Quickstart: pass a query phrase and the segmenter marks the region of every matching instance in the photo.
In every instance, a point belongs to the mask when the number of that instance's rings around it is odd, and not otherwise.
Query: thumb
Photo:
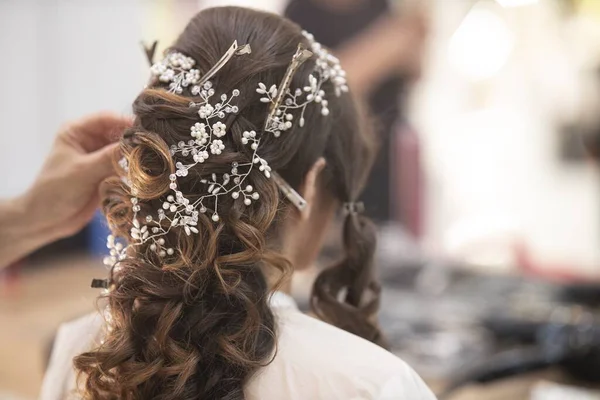
[[[114,164],[119,154],[119,143],[112,143],[94,152],[85,155],[85,164],[88,170],[86,171],[89,178],[97,182],[117,173],[115,171]]]

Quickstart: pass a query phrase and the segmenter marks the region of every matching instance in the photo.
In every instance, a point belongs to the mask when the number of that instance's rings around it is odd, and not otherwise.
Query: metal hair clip
[[[271,176],[281,191],[286,197],[297,209],[301,211],[305,208],[307,204],[306,200],[283,179],[280,175],[273,171],[271,171]]]
[[[215,75],[233,56],[240,55],[251,54],[251,48],[249,44],[246,44],[242,46],[238,46],[237,41],[234,41],[228,50],[214,66],[208,71],[207,71],[197,84],[201,86],[207,81]]]
[[[177,94],[182,94],[185,88],[191,87],[190,92],[196,96],[200,95],[203,87],[232,57],[251,53],[250,45],[239,46],[235,40],[227,51],[214,66],[201,77],[198,69],[194,68],[196,61],[192,58],[178,52],[169,53],[164,59],[151,65],[151,74],[161,82],[169,84],[169,92]]]
[[[91,286],[93,288],[100,288],[107,289],[109,286],[109,280],[107,279],[92,279]]]

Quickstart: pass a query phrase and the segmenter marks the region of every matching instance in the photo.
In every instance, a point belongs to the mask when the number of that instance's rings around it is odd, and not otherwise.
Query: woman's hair
[[[248,207],[227,196],[219,202],[220,219],[217,223],[200,213],[197,234],[189,236],[175,229],[163,237],[174,253],[161,258],[146,245],[131,247],[127,257],[113,269],[111,289],[107,295],[110,324],[100,346],[75,358],[75,365],[85,383],[81,387],[84,397],[92,399],[244,399],[243,386],[258,368],[268,364],[276,354],[275,318],[268,304],[270,276],[288,272],[292,268],[278,249],[277,234],[290,205],[274,182],[256,169],[247,177],[261,198]],[[209,70],[234,42],[251,45],[252,54],[233,58],[211,79],[218,96],[239,88],[238,113],[226,117],[227,133],[222,139],[228,149],[190,170],[188,177],[178,179],[178,189],[192,199],[204,191],[200,180],[215,173],[226,173],[233,162],[251,162],[253,153],[241,144],[243,131],[261,132],[269,107],[258,100],[257,83],[279,84],[299,43],[308,44],[297,25],[279,16],[241,8],[212,8],[195,15],[171,49],[193,58],[201,74]],[[188,106],[193,96],[168,93],[165,85],[154,81],[132,103],[136,122],[122,137],[121,149],[129,164],[126,183],[116,177],[104,184],[103,209],[115,236],[129,238],[133,217],[130,199],[133,191],[139,200],[141,218],[162,206],[169,192],[169,176],[176,171],[169,147],[189,138],[190,128],[198,119],[197,110]],[[371,164],[372,149],[356,105],[349,94],[328,96],[330,116],[322,116],[318,105],[308,105],[303,128],[296,125],[277,138],[266,134],[261,137],[260,156],[292,186],[298,190],[311,167],[321,156],[327,161],[318,182],[322,192],[339,203],[356,201]],[[351,332],[381,344],[381,338],[375,319],[378,291],[371,272],[375,240],[373,225],[364,217],[350,211],[342,224],[346,257],[318,277],[311,298],[312,308],[319,317]],[[295,73],[291,87],[304,87],[316,62],[311,58]],[[335,92],[330,80],[322,87],[328,94]]]

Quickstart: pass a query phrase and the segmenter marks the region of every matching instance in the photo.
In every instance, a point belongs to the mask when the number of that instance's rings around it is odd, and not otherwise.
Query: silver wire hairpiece
[[[248,131],[243,132],[241,142],[252,150],[251,161],[244,163],[232,162],[230,171],[222,174],[213,173],[208,177],[200,180],[206,189],[205,193],[192,202],[179,188],[178,180],[187,176],[190,170],[212,157],[220,155],[226,148],[222,139],[228,132],[228,126],[223,122],[226,117],[239,111],[236,101],[241,92],[234,88],[230,94],[221,94],[217,100],[213,99],[216,92],[210,80],[231,58],[252,53],[249,45],[238,46],[236,41],[213,67],[202,76],[199,70],[194,68],[195,60],[179,52],[171,52],[162,60],[152,65],[150,70],[153,78],[168,86],[168,92],[180,94],[187,90],[195,97],[189,106],[197,111],[199,119],[190,128],[190,139],[171,146],[170,153],[175,162],[176,171],[169,176],[171,193],[167,195],[156,215],[146,215],[142,221],[137,215],[141,210],[140,202],[128,178],[123,181],[131,187],[133,216],[129,247],[146,244],[161,257],[174,254],[174,249],[167,246],[164,236],[173,229],[182,229],[187,235],[198,234],[197,226],[200,214],[211,213],[211,220],[219,222],[219,199],[223,196],[230,196],[248,206],[261,198],[249,181],[249,175],[255,167],[267,178],[272,178],[289,201],[300,210],[305,208],[306,202],[259,154],[261,135],[272,134],[275,138],[292,128],[296,118],[300,127],[305,126],[304,114],[307,106],[312,103],[320,104],[322,116],[329,115],[328,102],[322,86],[326,81],[332,81],[336,97],[348,91],[345,74],[337,59],[318,43],[306,32],[302,32],[310,44],[310,51],[300,43],[280,84],[267,87],[263,82],[259,83],[255,91],[261,95],[260,102],[271,104],[262,132]],[[127,247],[110,234],[106,243],[111,253],[103,262],[113,268],[126,257]],[[308,76],[308,85],[292,90],[290,86],[293,76],[301,65],[315,54],[315,70]],[[128,171],[128,161],[124,159],[119,162],[124,171]]]

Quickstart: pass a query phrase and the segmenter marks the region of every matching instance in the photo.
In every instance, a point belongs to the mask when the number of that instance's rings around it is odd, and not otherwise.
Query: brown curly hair
[[[260,194],[260,200],[248,207],[230,198],[220,203],[221,219],[217,224],[201,213],[197,234],[189,236],[173,229],[165,238],[169,247],[176,249],[175,253],[161,259],[145,245],[136,247],[113,269],[111,290],[106,296],[110,311],[111,327],[98,347],[75,358],[75,365],[82,379],[81,392],[88,399],[244,399],[244,385],[257,369],[269,363],[276,354],[276,321],[267,301],[274,282],[291,271],[291,265],[281,254],[279,235],[282,220],[293,210],[272,180],[254,169],[248,178]],[[199,181],[210,174],[227,172],[232,162],[250,162],[251,155],[241,143],[242,133],[248,130],[260,131],[268,111],[255,92],[258,83],[279,84],[299,42],[307,44],[298,25],[276,15],[235,7],[206,9],[192,19],[171,49],[192,57],[201,73],[210,69],[234,40],[252,47],[251,55],[232,59],[213,79],[218,95],[239,88],[238,113],[227,117],[226,149],[220,156],[212,156],[200,167],[192,168],[186,178],[179,179],[179,188],[191,200],[204,190]],[[188,138],[190,126],[197,120],[197,113],[189,105],[192,96],[170,94],[159,82],[153,82],[134,101],[135,124],[122,136],[121,149],[129,164],[129,187],[116,178],[104,183],[103,210],[115,235],[127,238],[132,225],[131,197],[134,190],[142,208],[139,214],[142,218],[160,207],[169,191],[169,175],[174,172],[174,162],[168,147]],[[357,108],[350,95],[329,98],[330,115],[324,118],[314,105],[306,110],[304,127],[295,126],[278,139],[265,134],[261,139],[260,155],[292,186],[298,190],[309,170],[321,156],[327,161],[319,180],[321,191],[339,203],[356,200],[371,164],[372,149]],[[349,331],[378,343],[383,342],[375,321],[379,290],[372,275],[372,263],[375,241],[373,225],[364,217],[351,212],[345,219],[343,233],[346,257],[319,275],[311,299],[313,309],[321,318]],[[303,87],[315,62],[309,59],[294,76],[292,87]],[[328,94],[334,91],[328,81],[323,88]]]

